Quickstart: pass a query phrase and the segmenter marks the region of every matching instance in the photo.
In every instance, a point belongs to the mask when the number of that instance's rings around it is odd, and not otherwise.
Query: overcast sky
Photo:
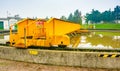
[[[9,16],[14,16],[15,14],[19,14],[21,18],[22,17],[34,17],[45,18],[46,16],[50,17],[54,17],[58,18],[62,16],[63,15],[67,17],[68,17],[69,14],[74,12],[77,9],[82,12],[82,15],[85,15],[87,13],[91,13],[89,12],[93,9],[98,10],[101,12],[103,12],[103,11],[111,9],[112,10],[117,6],[115,5],[120,5],[120,0],[0,0],[0,17],[7,17],[7,10],[9,14]]]

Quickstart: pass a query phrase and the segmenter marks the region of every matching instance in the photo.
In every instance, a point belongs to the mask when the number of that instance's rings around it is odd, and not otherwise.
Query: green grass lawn
[[[95,25],[96,29],[120,29],[120,24],[97,24]]]
[[[3,30],[1,27],[0,30]]]
[[[97,34],[101,34],[105,36],[113,36],[111,37],[116,36],[120,36],[120,32],[95,32],[95,34],[99,35]]]
[[[92,29],[92,27],[90,27],[95,25],[95,29],[119,29],[120,31],[120,24],[108,23],[104,23],[102,24],[93,24],[87,25],[83,25],[84,28],[88,29]]]

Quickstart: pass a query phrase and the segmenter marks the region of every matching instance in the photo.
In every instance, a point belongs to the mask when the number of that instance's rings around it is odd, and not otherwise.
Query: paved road
[[[10,40],[0,39],[0,44],[6,44],[7,40],[8,41]]]

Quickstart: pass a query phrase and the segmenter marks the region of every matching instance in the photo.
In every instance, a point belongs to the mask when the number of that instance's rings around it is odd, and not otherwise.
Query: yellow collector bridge
[[[69,22],[54,18],[49,19],[51,20],[46,21],[42,19],[30,19],[26,18],[28,19],[24,19],[18,22],[17,23],[18,27],[17,29],[17,33],[14,33],[13,35],[12,30],[12,25],[10,28],[10,45],[16,47],[23,48],[27,48],[29,46],[42,46],[46,47],[55,46],[60,46],[65,47],[70,45],[70,37],[66,34],[69,34],[78,30],[80,30],[81,26],[80,25],[75,23]]]

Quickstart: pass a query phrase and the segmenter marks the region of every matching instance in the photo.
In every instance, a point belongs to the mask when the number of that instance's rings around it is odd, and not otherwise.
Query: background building
[[[19,17],[19,15],[14,15],[16,16],[4,18],[0,18],[0,29],[5,30],[9,30],[10,25],[12,25],[16,23],[18,21],[22,19],[22,18]],[[15,29],[15,27],[12,28]]]

